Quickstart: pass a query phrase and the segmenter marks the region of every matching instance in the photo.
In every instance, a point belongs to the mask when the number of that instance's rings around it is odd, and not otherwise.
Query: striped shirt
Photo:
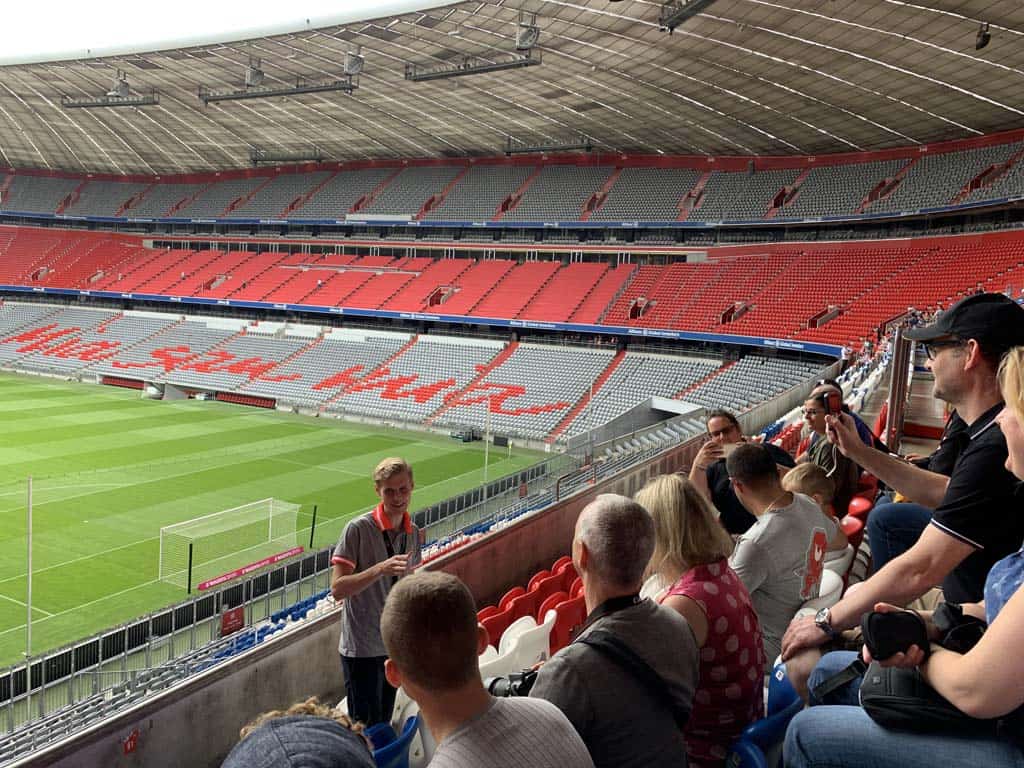
[[[462,724],[439,744],[430,763],[431,768],[593,768],[593,763],[585,745],[567,718],[556,706],[545,700],[529,698],[495,698],[485,712]]]

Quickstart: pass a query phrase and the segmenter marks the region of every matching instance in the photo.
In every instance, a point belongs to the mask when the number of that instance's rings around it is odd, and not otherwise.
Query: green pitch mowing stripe
[[[347,520],[376,503],[370,476],[373,466],[383,457],[400,454],[415,466],[414,507],[422,507],[478,485],[482,481],[483,447],[432,435],[306,417],[215,402],[141,400],[137,391],[0,374],[0,423],[4,440],[0,446],[0,664],[14,663],[26,648],[26,476],[33,475],[33,654],[59,647],[185,598],[185,590],[157,580],[160,527],[269,497],[303,505],[298,526],[308,526],[314,503],[319,508],[315,546],[333,544]],[[501,449],[491,451],[491,479],[537,462],[541,454],[515,448],[510,459]]]

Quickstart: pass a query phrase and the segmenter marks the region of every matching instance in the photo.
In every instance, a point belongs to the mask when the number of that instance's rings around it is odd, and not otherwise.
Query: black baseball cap
[[[1001,293],[982,293],[966,297],[941,314],[936,321],[928,325],[907,330],[904,335],[911,340],[926,342],[949,337],[964,339],[975,339],[983,346],[1004,349],[1024,344],[1024,308]]]

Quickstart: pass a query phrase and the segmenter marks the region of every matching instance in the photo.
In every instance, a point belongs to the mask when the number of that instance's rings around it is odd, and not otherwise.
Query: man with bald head
[[[588,617],[577,639],[542,666],[530,695],[551,701],[564,712],[585,743],[597,768],[639,768],[643,766],[683,766],[687,765],[683,729],[691,708],[698,671],[698,648],[692,630],[680,614],[639,596],[646,567],[654,550],[654,522],[644,508],[629,498],[605,493],[583,509],[577,522],[572,547],[573,562],[582,579]]]

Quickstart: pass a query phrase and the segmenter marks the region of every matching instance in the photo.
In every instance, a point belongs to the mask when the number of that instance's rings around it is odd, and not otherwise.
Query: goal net
[[[300,506],[277,499],[269,498],[160,528],[159,579],[184,588],[221,575],[230,570],[282,552],[301,544],[297,523]]]

